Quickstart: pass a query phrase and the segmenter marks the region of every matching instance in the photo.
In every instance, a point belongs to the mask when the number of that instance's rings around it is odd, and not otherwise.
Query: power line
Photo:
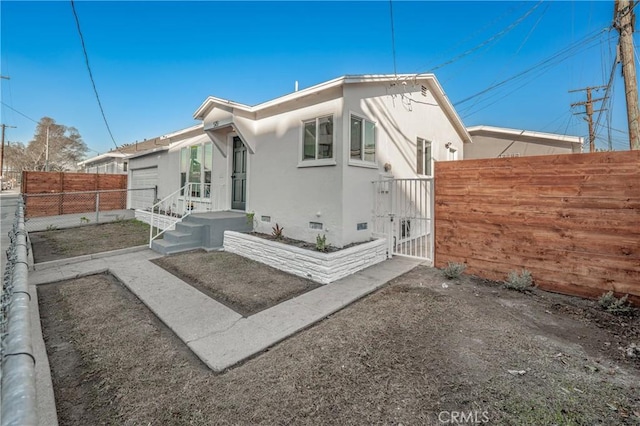
[[[493,84],[497,82],[500,75],[500,78],[506,69],[510,68],[513,61],[517,56],[535,30],[537,26],[540,22],[544,16],[550,5],[547,4],[538,18],[538,19],[533,25],[525,37],[516,51],[512,55],[508,62],[504,64],[499,73],[495,74],[496,78],[490,83]],[[470,109],[472,108],[480,102],[481,102],[481,99],[477,99],[469,108]],[[480,111],[479,110],[473,113]]]
[[[78,32],[80,37],[81,43],[86,65],[92,85],[97,101],[103,119],[108,132],[117,150],[120,150],[114,138],[109,125],[102,105],[100,99],[93,76],[89,62],[88,56],[83,35],[80,25],[79,19],[75,7],[74,0],[70,0],[71,5],[73,13],[76,23]]]
[[[471,34],[462,40],[457,43],[445,52],[438,57],[447,56],[460,46],[471,40],[475,38],[488,29],[499,22],[505,17],[512,13],[521,6],[524,2],[511,8],[504,13]],[[430,62],[422,66],[418,67],[415,71],[417,74],[421,69],[425,69],[434,61],[430,61]]]
[[[580,49],[584,49],[587,44],[591,42],[601,35],[601,33],[608,30],[608,27],[594,34],[585,36],[584,38],[564,48],[538,63],[502,81],[493,85],[455,103],[454,106],[458,106],[504,85],[514,80],[522,77],[533,71],[539,72],[540,71],[544,72],[548,68],[562,62],[572,56],[580,52]]]
[[[417,76],[428,73],[432,73],[438,69],[448,65],[461,59],[480,49],[490,43],[500,38],[505,35],[510,31],[517,26],[542,4],[543,0],[541,0],[536,4],[524,14],[515,21],[499,32],[472,48],[466,51],[455,57],[444,62],[425,72],[417,74]]]
[[[23,113],[10,106],[5,103],[1,101],[0,102],[3,106],[4,106],[17,113],[31,121],[37,124],[38,124],[38,121],[35,120]]]

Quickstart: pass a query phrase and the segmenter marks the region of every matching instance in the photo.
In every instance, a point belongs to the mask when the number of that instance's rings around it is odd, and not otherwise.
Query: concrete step
[[[175,231],[185,233],[196,235],[200,234],[204,229],[205,225],[187,222],[182,222],[176,223],[175,227]]]
[[[201,248],[202,244],[198,241],[193,241],[177,243],[172,243],[167,241],[163,239],[153,240],[151,249],[157,252],[165,255],[178,253],[181,252]]]
[[[164,233],[164,240],[171,243],[178,243],[194,241],[201,241],[201,237],[197,235],[190,233],[172,230]]]

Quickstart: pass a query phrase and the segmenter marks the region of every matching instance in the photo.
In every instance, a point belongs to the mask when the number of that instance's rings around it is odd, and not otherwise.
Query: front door
[[[232,209],[237,210],[245,210],[246,206],[246,176],[247,154],[246,148],[239,137],[235,136],[233,139],[233,155],[232,159],[233,163],[232,186]]]

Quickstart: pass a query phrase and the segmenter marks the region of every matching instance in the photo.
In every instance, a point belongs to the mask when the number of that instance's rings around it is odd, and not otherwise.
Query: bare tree
[[[9,163],[17,170],[44,171],[47,167],[51,171],[69,171],[76,170],[78,162],[83,159],[87,151],[87,147],[77,129],[58,124],[51,117],[43,117],[37,125],[34,137],[26,147],[20,143],[15,143],[7,153]],[[47,159],[47,147],[48,149],[48,162]]]

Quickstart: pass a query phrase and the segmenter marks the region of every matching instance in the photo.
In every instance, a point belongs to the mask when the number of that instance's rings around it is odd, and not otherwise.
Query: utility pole
[[[569,93],[577,92],[582,91],[586,91],[587,101],[572,103],[570,107],[574,107],[584,105],[585,107],[586,121],[588,122],[589,130],[589,152],[595,152],[595,141],[596,137],[595,130],[593,122],[593,113],[599,111],[593,109],[593,103],[605,99],[603,98],[592,99],[592,90],[604,88],[606,86],[598,86],[596,87],[588,87],[574,90],[570,90]]]
[[[7,127],[10,128],[16,128],[16,126],[11,126],[3,124],[1,124],[0,127],[2,127],[1,136],[1,143],[0,164],[0,175],[2,175],[4,170],[3,168],[4,166],[5,143],[5,130]]]
[[[45,171],[48,172],[49,170],[49,126],[47,126],[46,139],[46,143],[45,162]]]
[[[640,132],[637,79],[635,66],[633,38],[635,20],[634,11],[634,2],[629,0],[616,0],[614,14],[614,27],[619,31],[619,53],[622,64],[622,71],[625,87],[630,145],[630,149],[635,150],[640,149]]]

